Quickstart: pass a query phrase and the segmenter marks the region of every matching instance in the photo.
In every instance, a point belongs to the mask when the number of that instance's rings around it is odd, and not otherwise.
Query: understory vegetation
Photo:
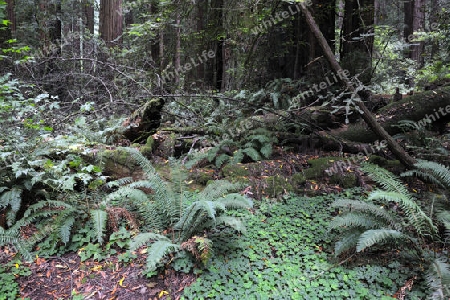
[[[444,1],[313,1],[306,7],[304,1],[156,1],[152,0],[0,1],[0,300],[7,299],[294,299],[450,299],[450,26],[450,5]],[[321,28],[331,29],[316,43]]]
[[[75,126],[56,136],[48,114],[59,106],[45,94],[25,95],[35,90],[6,75],[2,80],[1,124],[6,130],[1,144],[0,227],[0,244],[5,254],[16,254],[2,265],[2,296],[19,295],[19,287],[15,279],[28,276],[30,263],[53,256],[77,253],[81,262],[92,260],[101,262],[115,255],[121,264],[130,265],[141,253],[147,256],[140,274],[147,278],[155,278],[168,269],[197,276],[197,280],[183,291],[182,299],[310,299],[331,298],[386,299],[406,296],[410,299],[443,299],[449,296],[450,270],[446,248],[450,224],[449,204],[450,169],[442,163],[419,159],[414,169],[395,175],[386,159],[372,155],[371,163],[363,162],[342,170],[335,184],[343,184],[345,179],[355,183],[360,176],[359,189],[347,189],[335,194],[320,192],[316,178],[324,176],[340,157],[315,158],[285,179],[276,176],[262,182],[270,167],[291,172],[296,168],[294,162],[280,160],[279,167],[264,163],[286,151],[279,148],[280,140],[274,132],[263,128],[251,130],[251,125],[245,125],[247,133],[237,131],[232,139],[225,139],[204,151],[192,149],[178,158],[152,162],[142,149],[154,145],[157,136],[143,144],[134,144],[129,146],[109,145],[103,137],[121,133],[118,127],[86,123],[83,117],[78,118]],[[258,181],[263,192],[271,184],[279,190],[270,197],[255,197],[252,185]],[[168,152],[174,154],[175,141],[169,138],[159,146],[173,148]],[[422,146],[414,140],[404,140],[415,151]],[[407,186],[421,179],[423,191]],[[423,153],[424,158],[431,159],[429,152]],[[294,185],[298,194],[291,194]],[[204,168],[204,173],[193,172]],[[255,117],[251,122],[261,122]],[[299,128],[297,123],[292,132]]]

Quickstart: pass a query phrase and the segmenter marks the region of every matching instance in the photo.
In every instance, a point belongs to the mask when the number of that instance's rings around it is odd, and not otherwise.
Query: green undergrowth
[[[222,237],[214,241],[215,253],[208,267],[195,283],[184,290],[183,299],[387,299],[392,299],[390,296],[395,294],[411,276],[410,271],[401,267],[399,263],[394,261],[387,265],[379,266],[374,265],[368,266],[362,265],[350,268],[338,262],[332,263],[330,259],[333,247],[332,238],[328,231],[328,225],[332,217],[331,204],[337,195],[327,195],[313,198],[303,197],[290,197],[283,202],[274,202],[262,200],[252,216],[245,216],[247,224],[247,233],[240,238]]]

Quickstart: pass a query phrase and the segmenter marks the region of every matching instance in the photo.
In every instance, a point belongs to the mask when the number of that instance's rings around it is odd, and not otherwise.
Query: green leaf
[[[379,229],[375,230],[367,230],[359,237],[356,248],[357,252],[361,252],[367,248],[377,244],[383,244],[389,240],[405,238],[405,236],[400,232],[396,230]]]
[[[151,246],[148,251],[147,262],[147,271],[155,271],[157,267],[157,266],[163,258],[165,256],[170,253],[177,252],[180,248],[180,246],[167,241],[160,240],[155,242],[151,245]]]
[[[106,228],[107,214],[107,212],[103,210],[95,209],[97,210],[91,210],[90,212],[92,219],[94,223],[95,235],[96,233],[98,243],[101,244],[103,243],[103,235]]]
[[[146,244],[150,241],[163,241],[170,242],[170,241],[167,237],[163,235],[150,232],[144,232],[146,233],[141,233],[136,236],[130,243],[130,250],[133,251],[137,250],[137,249]]]

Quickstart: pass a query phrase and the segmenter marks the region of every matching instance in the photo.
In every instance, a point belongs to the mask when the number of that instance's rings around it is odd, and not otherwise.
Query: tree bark
[[[430,31],[432,31],[434,27],[434,25],[438,24],[439,20],[438,14],[439,12],[439,0],[431,0],[430,7],[430,20],[429,22],[431,26]],[[433,61],[438,53],[439,53],[439,45],[438,41],[434,40],[433,39],[430,56],[431,61]]]
[[[425,0],[415,0],[414,4],[413,19],[413,31],[415,32],[419,31],[423,31],[424,27],[425,13]],[[422,55],[425,45],[424,41],[413,41],[411,47],[410,58],[417,62],[418,67],[423,67],[424,63],[424,58]]]
[[[15,6],[15,0],[6,0],[7,6],[7,16],[10,23],[9,22],[9,27],[11,34],[12,38],[13,37],[15,36],[16,28]]]
[[[83,0],[83,7],[85,23],[86,28],[88,29],[91,34],[94,34],[95,20],[95,16],[94,5],[93,1],[89,0]]]
[[[367,108],[362,101],[356,102],[358,107],[362,112],[362,117],[371,129],[382,139],[386,141],[389,148],[392,152],[403,164],[409,168],[412,168],[416,162],[414,158],[407,154],[401,146],[378,124],[375,118]],[[311,14],[305,4],[301,2],[301,7],[309,26],[315,35],[334,71],[338,74],[344,74],[343,70],[337,61],[327,42],[314,20]],[[350,80],[344,76],[338,76],[346,86],[353,94],[357,91]]]
[[[342,28],[341,49],[340,54],[341,64],[353,74],[360,74],[359,77],[363,83],[369,83],[371,79],[373,41],[374,43],[373,34],[374,12],[373,0],[345,0],[344,17]]]
[[[100,0],[100,36],[105,42],[108,47],[111,47],[118,44],[121,44],[122,29],[123,25],[122,6],[122,0]]]

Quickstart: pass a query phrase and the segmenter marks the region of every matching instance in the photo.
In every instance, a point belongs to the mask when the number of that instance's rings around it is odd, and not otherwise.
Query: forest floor
[[[65,254],[59,257],[40,258],[36,257],[33,263],[26,264],[32,272],[29,276],[22,276],[17,279],[20,286],[21,298],[36,299],[139,299],[180,299],[184,288],[196,281],[198,275],[181,273],[169,268],[159,275],[148,278],[142,274],[146,264],[146,252],[142,250],[136,252],[137,258],[127,263],[119,262],[117,255],[113,255],[101,261],[90,259],[82,261],[77,253]],[[296,174],[301,173],[310,167],[309,162],[313,160],[325,157],[335,157],[337,153],[324,153],[302,154],[279,151],[274,155],[275,159],[241,166],[245,169],[250,171],[242,177],[247,177],[251,190],[247,188],[245,192],[257,200],[263,197],[280,197],[284,194],[291,192],[285,189],[282,182]],[[340,192],[345,189],[337,183],[330,183],[327,177],[319,176],[315,179],[309,179],[302,182],[301,186],[297,186],[295,192],[309,196]],[[9,248],[4,248],[0,263],[13,259],[15,254]],[[271,185],[270,181],[280,175],[284,176]],[[271,177],[269,181],[263,180]],[[287,186],[292,187],[292,182]],[[319,173],[323,173],[322,169]]]

